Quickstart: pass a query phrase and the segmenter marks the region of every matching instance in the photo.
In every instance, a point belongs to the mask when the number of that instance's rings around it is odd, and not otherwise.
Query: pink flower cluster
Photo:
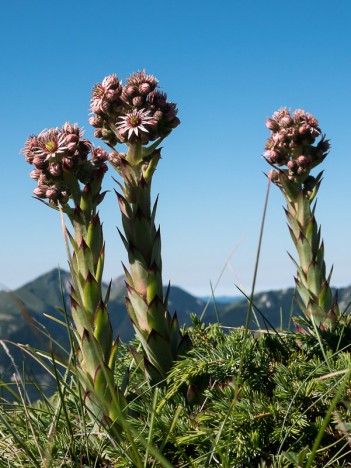
[[[282,108],[273,114],[273,118],[267,118],[266,125],[271,132],[271,136],[267,139],[264,156],[267,161],[272,165],[283,166],[287,166],[287,172],[289,180],[299,180],[305,176],[307,177],[311,169],[323,161],[327,154],[330,146],[319,128],[317,119],[312,115],[300,109],[297,110],[291,115],[287,108]],[[316,140],[320,135],[321,138],[317,145],[313,146]]]
[[[39,135],[31,135],[26,142],[22,152],[25,156],[26,161],[35,167],[30,176],[37,181],[37,187],[33,192],[38,198],[49,199],[51,204],[56,205],[58,201],[62,204],[67,203],[72,193],[76,189],[78,181],[84,184],[92,183],[96,177],[101,178],[108,168],[105,162],[108,158],[108,153],[100,147],[95,148],[89,140],[82,138],[84,132],[75,124],[65,123],[61,129],[57,128],[42,131]]]
[[[94,136],[107,142],[110,146],[114,146],[118,143],[132,143],[139,142],[144,145],[150,142],[167,136],[180,122],[177,116],[177,105],[167,100],[167,95],[157,89],[158,82],[154,76],[146,74],[144,70],[133,74],[127,79],[125,86],[121,83],[116,75],[109,75],[100,83],[96,84],[93,90],[91,101],[91,110],[94,115],[89,120],[90,124],[96,128]]]

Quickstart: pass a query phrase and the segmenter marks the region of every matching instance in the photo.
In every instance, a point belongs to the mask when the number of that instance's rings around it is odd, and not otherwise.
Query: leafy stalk
[[[40,199],[48,199],[47,205],[66,214],[73,228],[73,234],[67,233],[73,254],[68,256],[72,280],[70,296],[72,318],[75,326],[74,332],[78,345],[76,372],[84,391],[84,399],[95,421],[114,421],[118,419],[125,404],[123,396],[114,383],[113,373],[118,347],[118,340],[113,341],[113,332],[105,301],[102,292],[102,278],[104,263],[104,244],[102,228],[97,209],[105,194],[101,189],[102,180],[107,169],[105,162],[108,157],[108,153],[100,148],[94,148],[91,142],[82,138],[83,133],[77,126],[66,123],[61,129],[46,130],[37,136],[31,136],[27,142],[23,151],[27,161],[36,167],[30,176],[39,182],[34,194]]]
[[[339,315],[337,297],[333,295],[330,285],[331,271],[327,277],[324,256],[324,245],[321,239],[321,231],[317,224],[315,217],[315,209],[316,205],[314,201],[321,183],[322,172],[314,179],[311,175],[306,182],[296,190],[296,184],[290,181],[284,172],[279,172],[279,182],[287,204],[286,213],[290,233],[299,257],[298,263],[293,260],[297,268],[296,287],[302,302],[302,308],[306,315],[312,319],[317,326],[326,326],[334,321]]]
[[[167,309],[167,302],[168,292],[163,296],[161,245],[160,230],[156,228],[155,223],[157,200],[151,210],[151,185],[152,175],[160,158],[160,149],[155,149],[146,161],[138,157],[136,148],[132,147],[125,158],[120,156],[112,161],[125,182],[121,193],[117,193],[118,202],[122,216],[122,222],[124,234],[120,234],[127,250],[130,270],[125,267],[127,292],[126,304],[128,312],[144,350],[143,366],[145,371],[152,383],[160,382],[165,379],[174,361],[180,356],[186,353],[190,346],[190,341],[187,335],[182,336],[176,314],[172,318]]]
[[[330,285],[331,272],[327,277],[324,256],[324,245],[321,239],[321,232],[315,218],[316,198],[322,179],[322,172],[316,177],[310,176],[310,171],[324,160],[329,150],[329,143],[321,132],[316,118],[302,110],[296,110],[292,116],[286,108],[282,108],[275,113],[272,118],[267,120],[266,125],[271,131],[271,137],[267,140],[265,158],[274,167],[279,166],[278,170],[273,170],[267,175],[280,189],[284,196],[287,206],[285,210],[290,233],[299,257],[299,262],[292,259],[297,269],[296,286],[300,299],[300,307],[305,315],[312,321],[313,327],[329,328],[340,316],[336,295],[333,295]],[[320,140],[316,146],[312,145],[316,139],[321,136]],[[281,168],[287,166],[286,170]]]
[[[128,254],[129,270],[125,267],[127,294],[126,303],[128,312],[143,348],[143,357],[133,351],[135,358],[143,367],[151,382],[156,383],[164,380],[174,361],[190,348],[190,341],[187,335],[181,334],[176,314],[172,318],[167,309],[168,292],[163,295],[161,244],[160,230],[155,226],[157,200],[151,209],[151,192],[152,178],[160,159],[159,143],[179,124],[176,105],[167,101],[167,95],[157,90],[157,79],[143,71],[130,75],[124,87],[115,75],[110,75],[95,86],[91,101],[91,109],[94,115],[89,122],[96,128],[95,135],[108,143],[113,150],[117,143],[124,143],[128,149],[128,153],[119,153],[115,151],[110,155],[109,161],[122,178],[124,184],[119,184],[121,191],[117,196],[121,213],[124,234],[120,233]]]

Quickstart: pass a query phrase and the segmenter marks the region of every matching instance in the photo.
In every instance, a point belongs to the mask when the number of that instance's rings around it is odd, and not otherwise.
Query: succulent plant
[[[118,183],[121,192],[116,192],[121,213],[124,234],[120,233],[128,254],[129,270],[125,267],[127,295],[126,300],[127,309],[137,335],[141,342],[144,354],[140,356],[133,350],[134,356],[142,366],[151,382],[156,383],[163,381],[175,360],[189,349],[191,344],[187,334],[183,335],[180,330],[176,314],[172,318],[167,309],[168,292],[164,297],[163,291],[160,229],[156,229],[155,222],[157,200],[151,208],[151,190],[152,178],[161,157],[160,143],[179,123],[176,105],[167,101],[167,95],[157,90],[157,79],[143,71],[131,75],[123,86],[116,75],[110,75],[94,87],[91,103],[91,109],[94,115],[89,121],[97,128],[95,135],[107,142],[113,150],[109,158],[109,162],[122,178],[123,184]],[[118,143],[125,143],[128,152],[117,152],[114,147]]]
[[[315,177],[310,174],[311,170],[322,162],[327,155],[330,147],[329,142],[322,133],[317,120],[314,116],[300,109],[291,114],[287,108],[281,108],[266,121],[266,126],[271,132],[271,136],[267,140],[264,157],[274,169],[268,173],[268,178],[279,187],[285,198],[287,205],[285,210],[291,236],[298,254],[299,262],[293,260],[297,269],[296,286],[301,300],[300,307],[307,317],[314,321],[315,325],[324,328],[329,327],[338,320],[340,315],[336,296],[334,296],[330,287],[331,272],[327,276],[324,258],[324,245],[321,239],[321,233],[315,218],[315,201],[322,179],[322,172]]]
[[[91,142],[83,138],[83,131],[76,125],[66,124],[61,128],[45,130],[37,136],[33,135],[27,140],[23,151],[27,161],[36,167],[30,176],[37,181],[37,187],[34,191],[35,195],[50,207],[62,210],[67,216],[73,227],[73,234],[67,233],[72,249],[72,254],[69,259],[69,264],[72,278],[71,291],[71,313],[74,324],[73,330],[78,344],[77,363],[77,372],[84,391],[85,401],[94,418],[100,421],[116,421],[125,403],[123,396],[114,383],[113,373],[119,341],[113,341],[113,332],[107,308],[107,303],[102,294],[102,277],[104,265],[104,244],[102,228],[97,209],[105,195],[101,190],[101,185],[107,166],[108,153],[100,148],[95,148]]]

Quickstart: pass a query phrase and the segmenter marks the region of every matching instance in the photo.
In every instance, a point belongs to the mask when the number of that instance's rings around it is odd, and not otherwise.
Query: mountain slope
[[[27,344],[38,349],[49,349],[50,340],[38,330],[45,330],[65,348],[69,350],[69,343],[66,328],[44,315],[50,315],[64,321],[64,316],[57,308],[62,309],[65,304],[69,312],[70,273],[64,271],[52,270],[12,292],[0,291],[0,340],[8,340],[17,343]],[[284,328],[288,327],[291,310],[295,315],[299,313],[297,305],[293,302],[294,294],[293,288],[279,291],[270,291],[256,294],[254,298],[255,309],[260,310],[256,314],[260,323],[259,328],[266,328],[262,315],[268,319],[267,327]],[[205,323],[213,323],[217,321],[215,307],[212,300],[207,304],[204,300],[195,297],[178,287],[174,286],[170,289],[169,304],[169,310],[172,315],[176,311],[180,325],[191,325],[190,314],[193,313],[200,317],[205,309],[204,318]],[[126,295],[124,279],[120,277],[113,281],[108,307],[115,336],[119,336],[126,343],[134,337],[134,331],[126,311],[124,296]],[[232,303],[220,302],[216,304],[218,316],[222,325],[228,327],[239,327],[245,324],[248,307],[248,302],[245,298],[239,302],[236,297]],[[9,381],[14,370],[10,360],[2,345],[0,348],[0,376],[5,381]],[[339,289],[339,302],[341,310],[345,309],[351,300],[351,287]],[[6,341],[6,345],[9,349],[13,358],[22,369],[23,353],[15,346],[10,344]],[[31,369],[37,377],[42,371],[37,363],[31,361]],[[252,315],[249,325],[252,329],[258,328]]]

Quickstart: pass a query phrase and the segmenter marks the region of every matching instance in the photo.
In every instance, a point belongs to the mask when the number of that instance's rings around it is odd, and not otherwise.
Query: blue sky
[[[93,131],[87,122],[91,88],[108,74],[115,73],[123,80],[133,72],[143,69],[156,76],[171,100],[178,103],[181,124],[164,143],[163,158],[154,177],[153,194],[160,194],[157,222],[161,225],[163,247],[164,279],[197,294],[208,294],[226,265],[225,271],[216,290],[217,294],[237,294],[236,283],[249,292],[252,281],[262,213],[267,184],[263,172],[270,169],[261,156],[269,133],[264,124],[266,117],[282,106],[302,108],[316,116],[333,147],[323,166],[325,173],[318,200],[317,217],[325,243],[327,268],[334,264],[333,284],[340,287],[351,284],[350,158],[351,46],[351,1],[343,0],[250,1],[225,0],[216,2],[151,0],[144,2],[92,1],[13,1],[4,3],[0,19],[0,71],[2,112],[1,139],[2,181],[1,185],[2,227],[0,234],[0,284],[12,289],[58,265],[67,267],[59,216],[30,197],[36,184],[28,177],[31,168],[19,153],[29,134],[70,121],[85,127],[87,137],[93,139]],[[293,286],[294,267],[286,252],[295,253],[284,219],[282,194],[272,186],[257,280],[257,291]],[[121,223],[115,196],[110,192],[101,209],[107,247],[106,280],[122,273],[120,261],[126,258],[115,227]],[[106,189],[113,189],[112,169],[106,178]]]

